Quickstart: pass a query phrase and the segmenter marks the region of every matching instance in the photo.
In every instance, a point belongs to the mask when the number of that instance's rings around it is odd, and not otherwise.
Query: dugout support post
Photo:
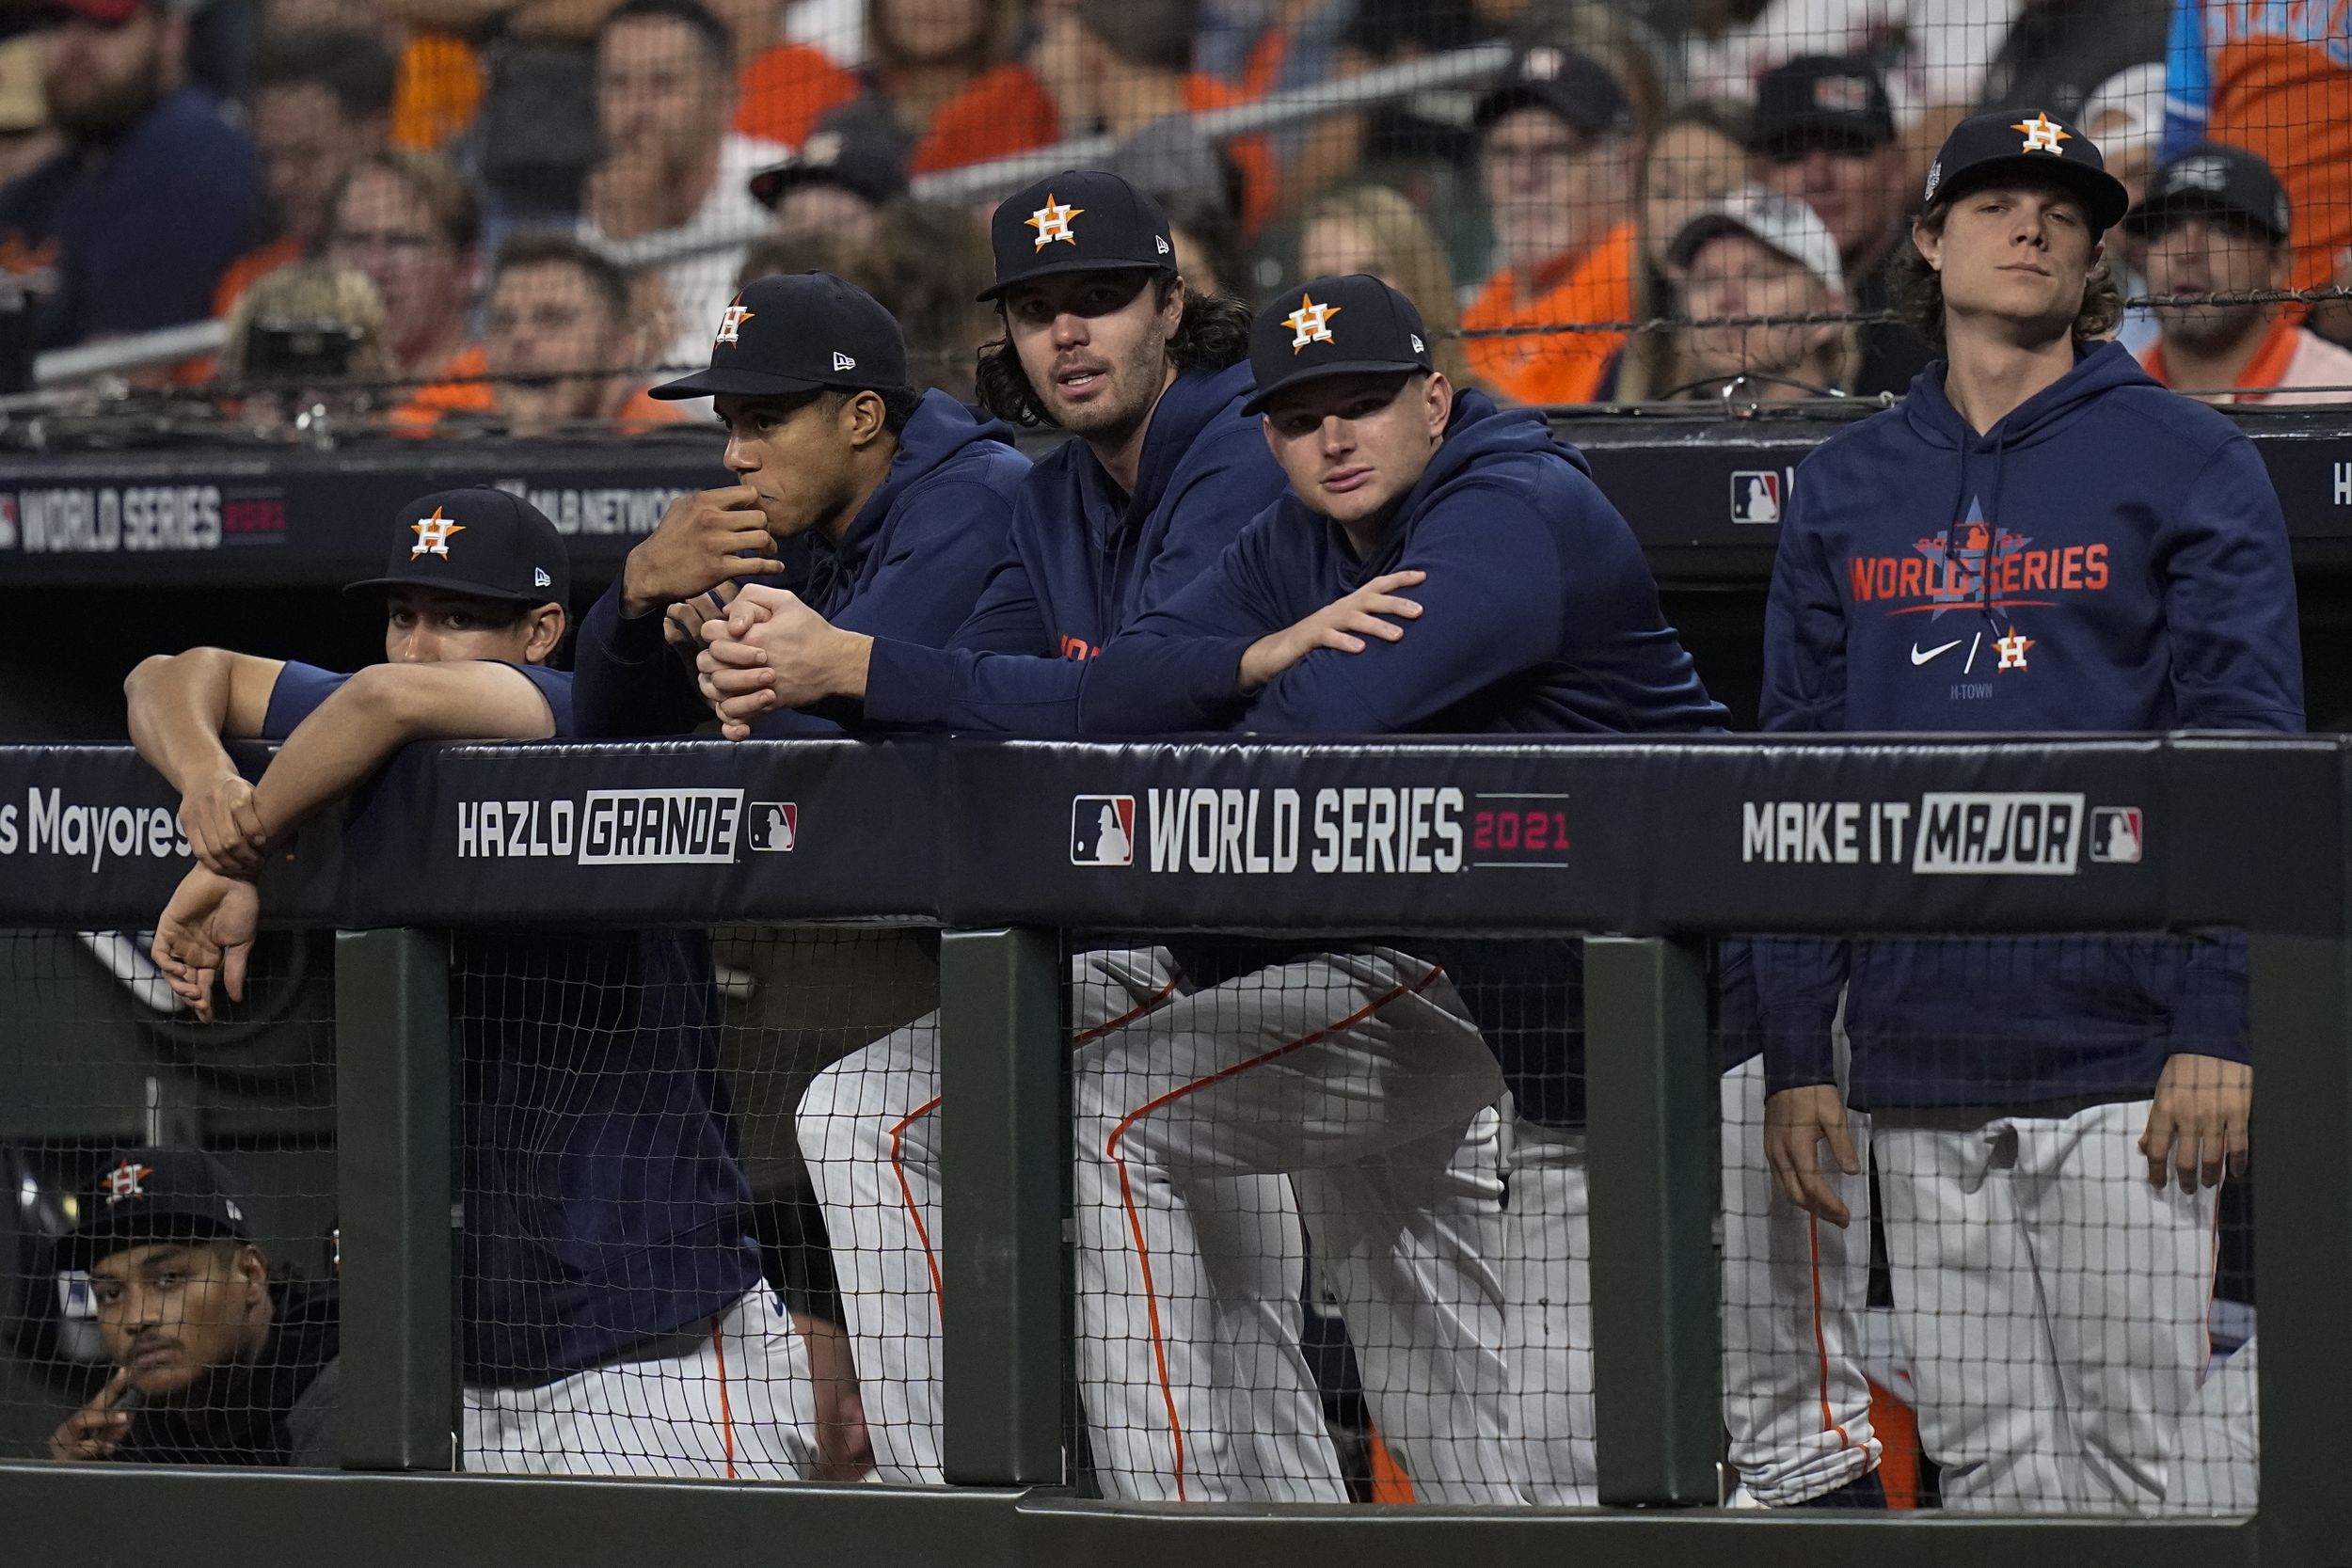
[[[941,946],[940,1081],[946,1112],[940,1123],[944,1227],[953,1243],[941,1248],[943,1468],[948,1482],[965,1485],[1058,1485],[1065,1480],[1062,1437],[1070,1323],[1062,1224],[1070,1210],[1069,1032],[1058,933],[1031,927],[946,932]]]
[[[1721,1430],[1720,1275],[1712,1234],[1718,1199],[1719,1075],[1708,1026],[1707,950],[1703,939],[1597,937],[1584,942],[1591,1270],[1599,1499],[1604,1506],[1708,1506],[1719,1501]]]
[[[2344,1304],[2352,1298],[2352,941],[2335,937],[2269,936],[2249,936],[2249,1017],[2254,1075],[2255,1229],[2261,1276],[2259,1395],[2261,1467],[2256,1520],[2265,1568],[2336,1568],[2352,1560],[2352,1493],[2342,1477],[2344,1418],[2352,1406],[2352,1354],[2347,1351]]]
[[[338,932],[335,946],[338,1168],[342,1342],[337,1436],[340,1463],[347,1470],[406,1471],[453,1468],[458,1389],[453,1304],[457,1222],[452,1187],[457,1150],[452,1122],[456,1052],[452,1028],[448,942],[444,933],[409,928]]]

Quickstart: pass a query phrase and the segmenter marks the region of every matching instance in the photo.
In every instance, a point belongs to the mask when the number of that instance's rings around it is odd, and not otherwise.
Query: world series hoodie
[[[2163,389],[2111,342],[2081,351],[2072,371],[1979,436],[1947,400],[1940,360],[1915,379],[1904,402],[1830,438],[1801,465],[1783,529],[1768,603],[1762,721],[1768,731],[2048,732],[2299,731],[2304,723],[2295,591],[2281,511],[2255,449],[2224,416]],[[1846,985],[1854,1107],[2000,1106],[2146,1099],[2168,1055],[2182,1052],[2247,1060],[2243,941],[2216,936],[1757,942],[1756,973],[1770,1088],[1832,1082],[1829,1021]]]
[[[1010,426],[975,414],[942,391],[928,391],[899,436],[899,448],[882,482],[835,543],[810,533],[790,585],[802,599],[840,628],[935,646],[947,641],[969,614],[1006,547],[1014,497],[1029,476],[1030,462],[1014,448]],[[628,738],[683,734],[709,716],[667,649],[660,611],[631,618],[621,612],[622,581],[617,578],[582,624],[576,657],[575,707],[580,735],[589,737]],[[834,732],[838,726],[810,714],[788,712],[765,716],[753,726],[758,735]]]

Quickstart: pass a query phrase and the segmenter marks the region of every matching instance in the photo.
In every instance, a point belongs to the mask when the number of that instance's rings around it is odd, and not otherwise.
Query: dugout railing
[[[339,1473],[0,1463],[0,1539],[10,1557],[249,1565],[326,1552],[345,1562],[840,1560],[970,1564],[1292,1560],[1309,1551],[1355,1564],[1615,1562],[1885,1563],[2317,1565],[2352,1562],[2352,1491],[2336,1472],[2352,1362],[2352,922],[2347,922],[2346,742],[2177,736],[1558,744],[686,743],[413,748],[354,807],[310,826],[263,883],[274,923],[334,930],[343,1338]],[[2158,932],[2217,927],[2248,934],[2260,1169],[2255,1224],[2264,1270],[2261,1506],[2250,1518],[1975,1517],[1720,1511],[1714,1059],[1705,948],[1718,934]],[[1063,932],[1584,934],[1601,1511],[1117,1506],[1067,1488],[1069,1299],[1064,1262],[1069,1122]],[[489,1479],[450,1475],[453,1417],[450,928],[714,924],[907,923],[941,928],[944,1088],[958,1109],[942,1158],[950,1229],[944,1287],[946,1488]],[[121,746],[0,750],[0,927],[135,930],[151,925],[188,862],[171,850],[169,789]],[[1964,831],[1882,855],[1835,832],[1840,805],[1899,804],[1919,823],[1940,806],[2026,799],[2138,813],[2139,858],[2093,860],[2079,832],[2033,847],[2034,872]],[[1438,834],[1364,857],[1360,804],[1379,796],[1406,821],[1458,822],[1484,799],[1544,798],[1567,817],[1567,847],[1482,855]],[[1132,800],[1131,863],[1075,863],[1073,811]],[[745,853],[748,803],[790,805],[791,851]],[[1306,826],[1295,856],[1248,836],[1283,810]]]

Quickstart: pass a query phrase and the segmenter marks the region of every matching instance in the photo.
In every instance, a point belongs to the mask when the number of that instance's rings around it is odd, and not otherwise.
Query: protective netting
[[[914,380],[969,395],[974,350],[997,325],[971,298],[990,277],[985,210],[1033,177],[1069,166],[1115,168],[1162,201],[1188,282],[1255,303],[1318,273],[1375,270],[1418,300],[1450,373],[1517,400],[1545,403],[1899,392],[1929,347],[1900,317],[1910,225],[1946,132],[1972,113],[2015,128],[2018,151],[2095,143],[2147,219],[2107,233],[2106,269],[2125,306],[2098,323],[2181,388],[2335,398],[2352,378],[2352,313],[2335,294],[2351,232],[2352,35],[2333,8],[2179,0],[1714,0],[1613,7],[1552,0],[604,0],[516,7],[380,0],[79,0],[0,40],[0,259],[33,302],[1,336],[0,380],[22,384],[27,354],[215,318],[226,337],[129,356],[181,388],[172,430],[289,435],[647,432],[678,413],[642,395],[660,367],[699,367],[741,278],[818,266],[867,286],[908,329]],[[119,141],[131,150],[102,176],[80,153]]]
[[[0,1213],[0,1447],[10,1454],[76,1461],[332,1465],[337,1304],[332,996],[326,934],[270,934],[256,947],[246,998],[203,1027],[171,996],[147,959],[145,933],[12,931],[0,938],[0,1149],[10,1200]]]

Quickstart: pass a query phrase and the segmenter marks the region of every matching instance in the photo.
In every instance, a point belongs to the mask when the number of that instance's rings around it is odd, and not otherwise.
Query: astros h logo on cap
[[[1033,248],[1041,252],[1047,245],[1058,241],[1077,245],[1073,220],[1085,212],[1084,208],[1059,204],[1050,191],[1043,205],[1025,221],[1026,225],[1039,230]]]
[[[723,311],[721,323],[714,336],[713,346],[739,344],[742,325],[753,319],[755,313],[743,306],[740,294]]]
[[[110,1206],[127,1198],[145,1197],[144,1180],[153,1173],[153,1166],[123,1159],[102,1179],[107,1202]]]
[[[1329,324],[1330,318],[1341,312],[1342,307],[1315,303],[1310,295],[1302,293],[1300,307],[1283,319],[1294,329],[1293,355],[1316,342],[1336,342]]]
[[[409,553],[411,561],[428,554],[446,560],[450,554],[450,541],[454,533],[465,531],[466,526],[444,517],[444,508],[437,505],[429,517],[418,520],[409,525],[418,537]]]
[[[2014,123],[2011,128],[2024,135],[2023,151],[2060,154],[2062,143],[2072,138],[2072,134],[2039,111],[2032,119]]]

